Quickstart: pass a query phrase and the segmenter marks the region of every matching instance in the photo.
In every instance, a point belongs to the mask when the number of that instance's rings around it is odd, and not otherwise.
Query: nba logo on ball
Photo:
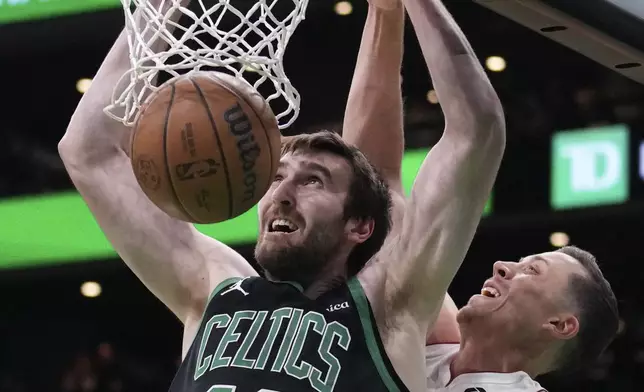
[[[239,216],[254,206],[268,189],[274,178],[280,158],[281,138],[276,117],[267,103],[249,83],[226,74],[198,71],[171,79],[161,86],[146,102],[133,129],[131,158],[135,176],[148,198],[171,217],[195,223],[216,223]]]

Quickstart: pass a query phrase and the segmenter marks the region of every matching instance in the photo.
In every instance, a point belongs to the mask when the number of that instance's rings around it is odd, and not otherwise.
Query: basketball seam
[[[269,162],[270,166],[269,169],[269,173],[272,173],[273,166],[272,163],[273,162],[272,155],[272,151],[268,134],[268,132],[260,114],[254,109],[253,105],[248,102],[244,97],[236,93],[234,90],[230,89],[226,83],[220,79],[220,85],[222,86],[232,94],[236,97],[244,102],[253,112],[260,121],[259,122],[264,132],[266,143],[268,146]],[[265,189],[268,189],[273,179],[269,177]],[[217,76],[213,75],[215,77]]]
[[[170,171],[170,163],[167,151],[167,139],[169,119],[174,101],[175,91],[175,85],[171,84],[171,90],[170,101],[167,108],[164,122],[163,133],[163,151],[165,159],[166,164],[165,165],[166,174],[169,182],[169,187],[171,191],[172,195],[176,202],[175,205],[189,218],[193,220],[198,221],[187,209],[183,204],[181,200],[178,196],[175,188],[173,178]]]
[[[228,202],[229,211],[227,219],[231,219],[233,215],[233,199],[232,190],[229,171],[226,160],[225,153],[222,146],[216,123],[212,114],[210,108],[203,92],[195,80],[191,76],[189,79],[193,84],[199,96],[201,101],[205,108],[210,122],[215,135],[216,140],[219,150],[221,154],[222,162],[224,170],[226,177],[226,183],[228,192],[229,204]]]

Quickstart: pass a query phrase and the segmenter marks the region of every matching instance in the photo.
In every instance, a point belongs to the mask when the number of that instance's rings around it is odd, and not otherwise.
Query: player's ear
[[[357,243],[357,244],[362,243],[370,237],[373,232],[374,226],[374,219],[356,219],[352,218],[347,221],[345,227],[345,231],[351,241]]]
[[[543,326],[554,338],[562,340],[568,340],[573,338],[579,333],[579,320],[575,315],[568,313],[563,313],[549,319]]]

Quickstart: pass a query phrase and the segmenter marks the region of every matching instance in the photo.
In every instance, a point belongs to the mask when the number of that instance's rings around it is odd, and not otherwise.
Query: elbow
[[[498,141],[503,141],[503,146],[505,143],[505,138],[506,128],[505,115],[502,104],[496,92],[493,87],[489,84],[489,90],[483,99],[484,103],[482,107],[484,109],[477,116],[479,117],[479,121],[488,129],[491,137],[498,139]]]
[[[446,131],[459,139],[463,146],[471,146],[479,150],[483,148],[500,152],[504,151],[506,139],[506,128],[505,115],[502,104],[494,88],[487,82],[460,94],[457,98],[450,100],[451,104],[445,104],[444,111],[446,123]]]
[[[477,109],[470,111],[470,115],[464,128],[470,130],[469,134],[470,144],[479,151],[484,151],[488,154],[503,154],[506,146],[506,128],[505,115],[501,104],[494,93],[494,99],[490,99],[488,104],[480,106]]]
[[[477,133],[482,138],[479,141],[486,151],[498,154],[503,154],[506,146],[506,126],[504,114],[500,104],[498,109],[486,114],[486,116],[480,121],[481,127]]]
[[[70,158],[74,155],[73,152],[73,146],[67,134],[59,141],[59,142],[57,147],[60,158],[64,161],[68,160]]]
[[[90,166],[88,163],[84,162],[76,147],[70,142],[64,138],[58,143],[58,153],[70,178],[75,183],[81,178],[86,177],[82,174],[88,170]]]
[[[71,174],[71,169],[80,169],[84,166],[90,166],[84,163],[88,160],[83,152],[83,150],[73,138],[68,135],[65,135],[58,144],[58,153],[67,170]]]
[[[66,132],[57,145],[59,156],[66,165],[73,162],[78,161],[81,156],[82,158],[83,146],[83,142],[82,133],[78,131],[77,127],[68,126]]]
[[[58,143],[58,152],[69,173],[70,169],[79,170],[87,168],[101,166],[117,157],[125,156],[124,152],[119,146],[108,143],[100,144],[79,138],[75,134],[68,131]]]
[[[474,129],[478,131],[488,132],[490,137],[500,137],[504,139],[505,135],[505,115],[502,104],[493,86],[489,82],[480,88],[478,94],[472,94],[465,113],[469,113],[469,121],[471,121]]]
[[[58,149],[58,153],[65,166],[69,168],[69,165],[74,159],[78,154],[74,154],[74,149],[73,143],[66,134],[59,142],[57,147]]]

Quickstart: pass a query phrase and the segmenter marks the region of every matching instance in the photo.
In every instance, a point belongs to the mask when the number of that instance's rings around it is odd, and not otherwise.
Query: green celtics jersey
[[[195,339],[170,388],[170,392],[296,392],[309,391],[330,392],[348,391],[355,392],[408,391],[394,371],[382,345],[370,306],[358,280],[354,278],[313,300],[306,297],[297,284],[272,282],[258,277],[227,279],[215,289],[208,304]]]

